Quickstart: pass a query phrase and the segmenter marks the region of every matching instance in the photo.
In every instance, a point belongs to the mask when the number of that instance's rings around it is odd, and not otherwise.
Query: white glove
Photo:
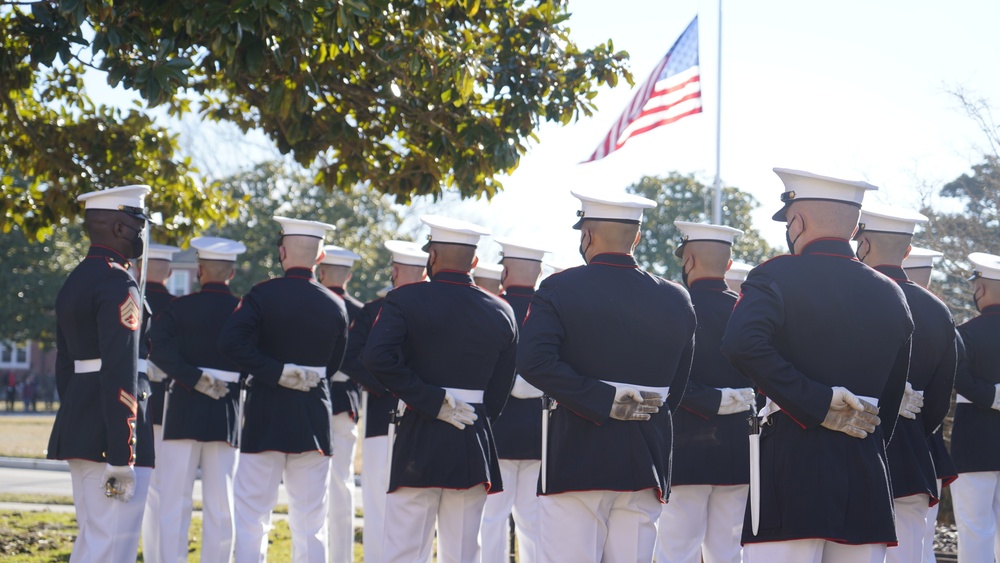
[[[313,371],[304,369],[294,364],[284,364],[282,373],[277,384],[290,389],[306,392],[315,387],[319,384],[320,378],[319,374]]]
[[[457,399],[449,393],[447,391],[444,400],[436,418],[452,425],[461,430],[472,423],[479,418],[473,407],[467,403]]]
[[[609,415],[613,419],[625,421],[642,421],[649,420],[651,414],[656,413],[663,404],[663,399],[659,394],[651,391],[640,391],[633,388],[623,387],[616,388],[615,397]]]
[[[131,466],[117,466],[107,465],[102,476],[102,481],[105,491],[105,495],[109,498],[113,498],[127,503],[132,499],[135,493],[136,483],[134,468]]]
[[[720,415],[729,415],[749,411],[754,400],[754,390],[751,388],[741,388],[737,389],[729,388],[721,388],[722,396],[718,413]]]
[[[194,389],[214,399],[220,399],[228,394],[229,390],[225,383],[218,380],[211,375],[203,372],[198,382],[195,384]]]
[[[147,368],[146,372],[147,378],[150,382],[163,382],[166,378],[166,373],[155,365],[152,361],[147,360]]]
[[[1000,384],[995,384],[995,392],[993,404],[991,408],[995,410],[1000,410]]]
[[[899,416],[910,419],[915,419],[917,414],[921,411],[924,401],[922,395],[914,390],[909,382],[907,382],[898,413]]]
[[[856,438],[864,438],[875,430],[880,423],[878,416],[878,408],[861,399],[843,387],[834,387],[830,407],[825,419],[821,424],[825,428],[843,433]]]
[[[529,383],[519,375],[517,375],[514,382],[510,395],[515,398],[522,399],[531,399],[543,397],[543,392]]]

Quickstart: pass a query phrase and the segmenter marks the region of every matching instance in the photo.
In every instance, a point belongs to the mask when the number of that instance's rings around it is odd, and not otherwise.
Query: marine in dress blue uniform
[[[894,499],[895,520],[898,545],[887,550],[887,563],[901,563],[921,560],[925,551],[924,541],[928,508],[937,504],[939,497],[937,478],[928,439],[941,425],[949,409],[956,365],[955,326],[950,312],[943,302],[928,291],[908,279],[902,267],[903,258],[910,250],[910,243],[916,226],[927,221],[926,217],[910,210],[869,204],[863,207],[856,239],[858,243],[857,254],[860,260],[898,283],[906,298],[914,323],[910,367],[906,391],[893,438],[886,449]]]
[[[737,261],[733,261],[732,265],[725,273],[724,278],[727,286],[730,290],[738,295],[740,293],[742,284],[753,267],[751,264]]]
[[[330,507],[328,518],[329,549],[331,563],[351,563],[353,559],[353,541],[354,495],[355,489],[353,465],[357,437],[356,422],[360,413],[360,399],[357,384],[349,378],[347,374],[338,370],[330,380],[332,411],[333,455],[331,460]],[[347,312],[349,326],[355,322],[364,305],[346,291],[346,285],[351,277],[351,267],[361,257],[352,251],[336,245],[325,245],[323,259],[317,268],[317,280],[343,299]]]
[[[364,511],[363,534],[362,538],[365,562],[381,563],[386,494],[388,483],[388,430],[391,412],[395,411],[399,401],[364,367],[362,358],[370,330],[388,292],[365,305],[351,325],[345,357],[341,370],[362,386],[362,417],[363,433],[361,486]],[[390,276],[393,286],[401,286],[426,281],[426,264],[428,256],[415,242],[392,240],[385,243],[392,256],[391,272]]]
[[[974,252],[968,257],[974,268],[972,283],[974,301],[980,315],[960,325],[958,329],[964,350],[964,357],[956,377],[955,388],[957,395],[951,443],[951,454],[958,472],[958,478],[951,486],[955,518],[959,530],[959,561],[990,561],[1000,537],[1000,452],[995,446],[1000,438],[1000,358],[1000,348],[997,343],[1000,332],[1000,256]]]
[[[906,381],[913,324],[901,289],[896,283],[856,260],[849,241],[855,230],[864,193],[876,186],[786,169],[774,169],[785,185],[784,206],[773,218],[785,222],[791,255],[779,256],[756,267],[747,278],[722,340],[722,353],[768,397],[760,439],[760,475],[759,532],[753,532],[753,501],[744,518],[744,560],[749,563],[765,561],[883,561],[886,546],[896,542],[884,446],[892,433]],[[875,402],[883,417],[875,418]]]
[[[388,294],[370,331],[363,361],[370,372],[407,407],[397,426],[392,450],[383,547],[384,562],[425,561],[430,554],[433,525],[438,520],[438,561],[453,563],[480,560],[478,533],[487,492],[503,489],[490,426],[502,409],[512,386],[518,329],[512,309],[506,302],[474,285],[469,271],[474,265],[475,246],[487,230],[470,223],[444,217],[425,216],[420,219],[432,229],[427,247],[430,284],[417,283],[398,287]]]
[[[503,273],[503,269],[502,265],[479,262],[472,272],[474,283],[478,286],[496,295],[501,295],[504,290],[501,283],[501,278]]]
[[[237,256],[247,250],[242,243],[218,237],[196,237],[189,244],[197,251],[199,292],[177,298],[156,319],[150,337],[153,363],[168,376],[169,389],[163,427],[159,472],[166,477],[161,484],[160,517],[158,544],[162,561],[177,561],[187,557],[193,488],[197,470],[201,468],[203,519],[201,545],[201,561],[228,561],[232,556],[234,531],[233,505],[233,480],[237,464],[238,414],[241,375],[239,366],[220,352],[217,344],[223,327],[240,301],[230,290],[229,283],[235,273]]]
[[[135,185],[88,193],[77,198],[85,204],[85,227],[92,243],[87,255],[73,271],[60,290],[56,300],[57,340],[56,381],[61,402],[48,445],[48,458],[69,461],[79,531],[70,558],[71,562],[135,562],[150,472],[153,466],[152,429],[145,412],[150,389],[145,376],[138,373],[138,340],[140,336],[142,297],[128,269],[128,259],[140,257],[144,250],[143,232],[149,219],[143,207],[149,186]]]
[[[944,442],[942,426],[928,437],[928,443],[936,473],[938,498],[943,494],[943,489],[952,483],[957,477],[957,471]],[[913,247],[902,263],[903,268],[909,280],[924,288],[929,290],[934,259],[944,255],[939,252],[927,248]],[[925,548],[923,562],[932,563],[935,559],[933,543],[935,538],[937,519],[940,503],[935,503],[928,509],[925,532],[924,543]],[[956,348],[960,353],[962,348],[960,339],[956,332]],[[957,363],[960,363],[962,354],[958,353]]]
[[[159,244],[149,244],[145,297],[149,308],[144,314],[144,319],[147,324],[167,309],[175,297],[169,291],[165,284],[171,273],[170,265],[174,254],[180,251],[178,247]],[[144,352],[147,360],[146,372],[152,389],[148,407],[156,438],[156,445],[162,438],[162,427],[164,398],[166,390],[162,377],[157,372],[156,368],[148,366],[148,347],[143,346],[141,352]]]
[[[642,210],[656,205],[654,201],[632,195],[596,196],[573,192],[582,202],[581,220],[575,226],[581,230],[581,254],[588,265],[568,269],[544,279],[530,302],[518,348],[518,374],[559,403],[548,417],[540,479],[540,560],[547,561],[651,561],[656,537],[655,524],[670,488],[671,414],[683,396],[690,369],[697,320],[686,289],[641,270],[631,253],[638,239]],[[666,395],[670,408],[658,408]]]
[[[536,492],[541,456],[541,438],[542,392],[517,376],[503,412],[492,427],[497,449],[504,490],[487,498],[480,535],[483,563],[498,563],[510,561],[509,522],[512,514],[517,536],[517,559],[523,563],[534,563],[540,560],[538,552],[538,505]],[[542,259],[547,251],[532,242],[510,239],[494,239],[502,248],[501,274],[502,298],[511,305],[518,325],[522,324],[542,271]],[[482,268],[481,262],[474,271],[479,272]]]
[[[170,265],[174,254],[181,249],[173,246],[158,244],[150,244],[146,252],[147,258],[145,297],[147,306],[144,310],[142,333],[148,336],[152,320],[167,308],[174,297],[164,284],[171,274]],[[162,449],[162,426],[164,395],[165,389],[163,381],[164,375],[149,360],[148,337],[140,344],[139,371],[146,374],[151,390],[148,402],[148,411],[153,431],[153,449],[158,454]],[[142,543],[145,561],[149,563],[160,563],[159,552],[158,534],[161,527],[159,519],[160,511],[161,486],[159,477],[162,473],[154,469],[151,474],[142,526]],[[141,265],[141,261],[134,262]]]
[[[278,249],[285,276],[257,284],[245,295],[224,327],[219,340],[220,350],[249,374],[240,441],[240,457],[234,484],[236,521],[235,562],[258,561],[265,557],[271,511],[277,499],[279,483],[284,479],[291,513],[292,555],[296,561],[326,561],[328,555],[326,518],[328,507],[328,487],[332,447],[331,422],[332,412],[328,378],[339,369],[346,345],[347,315],[343,300],[316,281],[312,270],[321,259],[323,238],[334,226],[313,221],[275,217],[284,231]]]
[[[698,320],[691,373],[680,407],[673,415],[673,464],[671,474],[671,497],[659,520],[655,560],[659,563],[741,562],[740,539],[749,483],[747,417],[754,401],[754,391],[749,380],[733,367],[720,351],[721,339],[738,296],[727,287],[724,276],[731,263],[732,240],[743,232],[727,226],[674,221],[684,238],[674,254],[682,261],[683,280],[688,289]]]

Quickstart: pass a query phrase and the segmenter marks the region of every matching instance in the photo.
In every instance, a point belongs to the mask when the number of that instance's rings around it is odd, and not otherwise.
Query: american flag
[[[702,111],[698,46],[698,20],[696,16],[644,83],[640,87],[627,108],[614,124],[605,138],[586,162],[598,160],[622,147],[630,138]]]

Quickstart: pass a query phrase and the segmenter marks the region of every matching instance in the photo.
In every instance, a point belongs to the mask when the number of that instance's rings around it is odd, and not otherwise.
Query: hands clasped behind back
[[[917,414],[921,412],[924,401],[922,394],[914,390],[910,382],[907,382],[905,390],[900,405],[899,416],[910,419],[915,419]]]
[[[824,428],[843,433],[859,439],[867,437],[880,423],[877,407],[859,398],[848,390],[842,387],[834,387],[830,406],[825,419],[821,424]]]
[[[229,389],[225,382],[217,379],[211,375],[203,372],[198,381],[195,385],[194,389],[216,400],[223,398],[229,393]]]
[[[298,391],[307,392],[318,385],[321,379],[320,374],[314,371],[305,369],[299,366],[292,364],[285,364],[278,382],[280,386]]]
[[[651,415],[659,411],[659,407],[663,405],[663,398],[657,393],[653,391],[641,391],[628,387],[616,388],[615,397],[609,415],[613,419],[625,421],[642,421],[649,420]]]
[[[450,393],[446,392],[442,405],[436,418],[452,425],[461,430],[478,419],[475,409],[469,404],[454,397]]]
[[[165,381],[166,377],[167,377],[166,373],[150,361],[147,361],[147,365],[146,369],[147,379],[151,382],[157,383]]]
[[[736,389],[730,388],[721,388],[722,395],[718,415],[724,415],[735,414],[751,410],[751,406],[754,400],[754,390],[751,388],[740,388]]]

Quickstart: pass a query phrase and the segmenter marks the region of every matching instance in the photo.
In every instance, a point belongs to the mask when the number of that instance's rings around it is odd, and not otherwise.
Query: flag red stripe
[[[641,111],[629,119],[634,103],[644,97],[641,92],[637,94],[630,105],[615,123],[602,143],[584,163],[600,159],[621,148],[630,138],[660,126],[672,123],[684,117],[703,112],[700,106],[682,114],[661,120],[631,132],[626,137],[622,138],[628,127],[638,119],[670,110],[679,104],[689,100],[701,98],[701,89],[684,96],[671,104]],[[660,97],[668,95],[694,83],[700,83],[700,75],[696,75],[684,82],[666,89],[645,100],[643,106]],[[650,76],[651,80],[656,74]]]
[[[635,92],[628,105],[615,121],[604,138],[585,163],[600,159],[619,149],[630,138],[659,126],[671,123],[681,118],[701,112],[700,73],[698,58],[698,18],[695,17],[664,57],[658,63],[651,73]],[[670,115],[674,110],[684,112],[679,115]],[[686,102],[689,109],[677,106]],[[658,120],[648,126],[645,121]]]
[[[696,75],[685,81],[676,85],[673,85],[663,90],[655,89],[652,96],[654,98],[659,96],[668,94],[681,89],[691,84],[696,82],[700,82],[700,74]]]
[[[587,161],[597,160],[613,152],[614,145],[634,119],[633,114],[641,109],[647,102],[656,85],[656,80],[668,62],[668,58],[663,58],[640,88],[627,107],[612,126],[603,142],[597,148]]]
[[[689,100],[699,98],[701,97],[701,90],[691,93],[670,104],[649,109],[642,112],[637,116],[636,121],[640,118],[671,110],[673,108],[677,105]]]
[[[672,123],[678,120],[691,115],[697,114],[702,112],[702,108],[700,106],[687,112],[661,120],[632,132],[626,139],[622,140],[620,144],[616,145],[615,150],[620,149],[628,140],[653,129],[660,126]]]

